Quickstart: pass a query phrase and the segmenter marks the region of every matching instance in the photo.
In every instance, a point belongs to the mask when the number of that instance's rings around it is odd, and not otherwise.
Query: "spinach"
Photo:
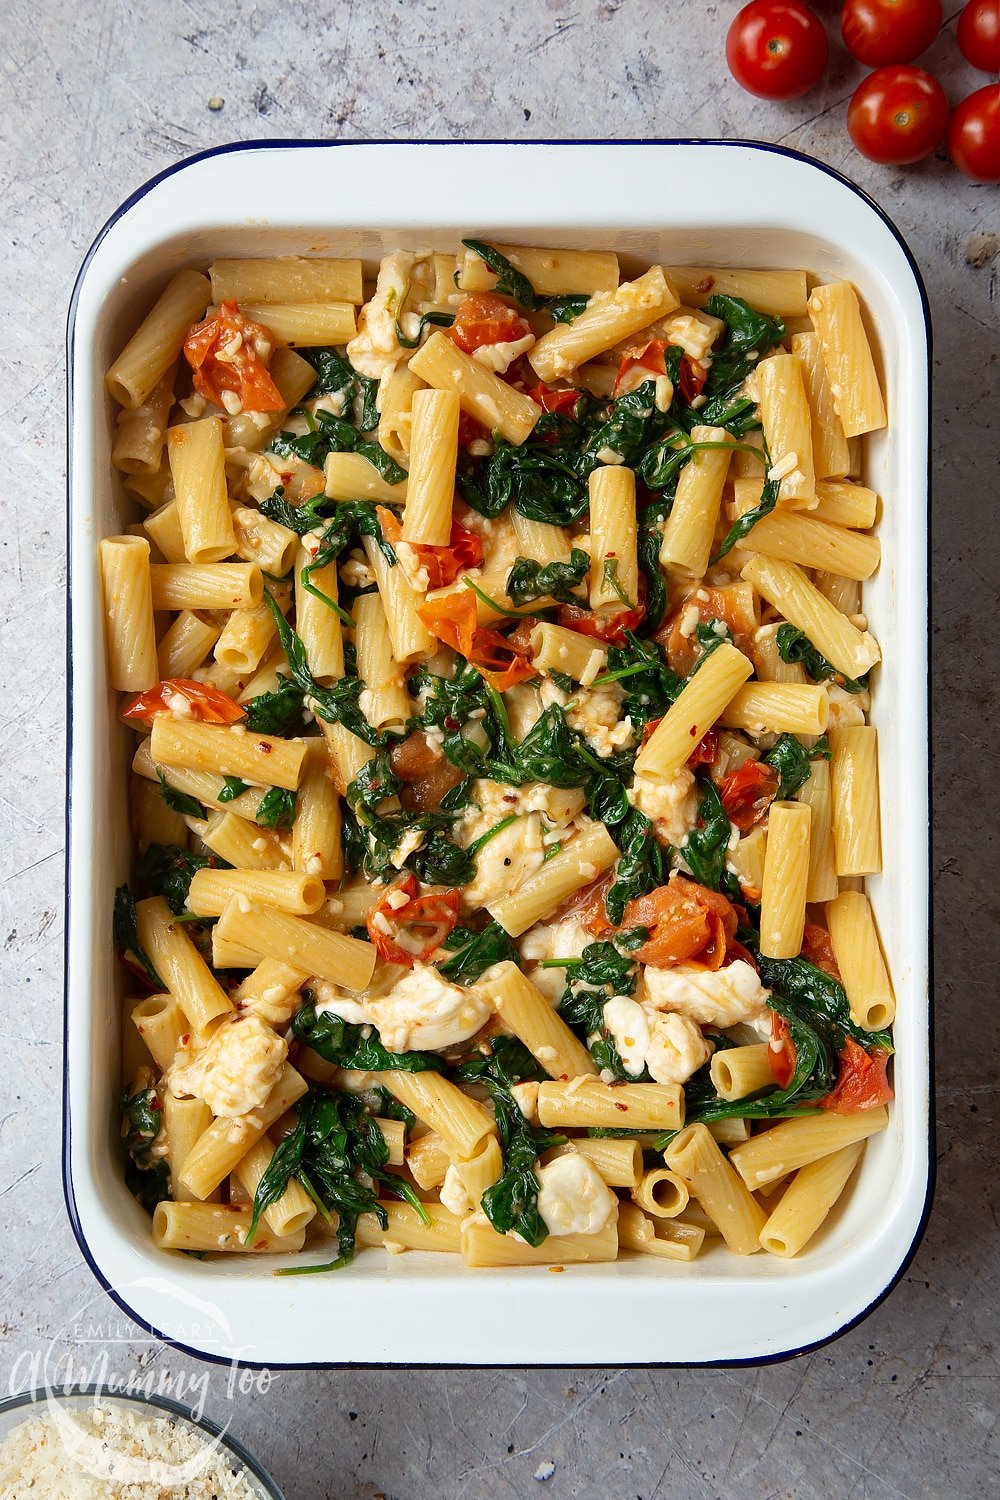
[[[542,304],[530,281],[512,265],[508,259],[493,247],[480,241],[471,238],[462,240],[462,245],[475,253],[498,278],[495,287],[497,293],[511,297],[527,310],[537,311]]]
[[[358,702],[362,685],[353,669],[353,654],[345,648],[345,676],[329,686],[319,684],[310,672],[305,648],[298,634],[286,621],[276,601],[266,590],[263,598],[275,621],[280,643],[288,661],[291,678],[308,700],[308,705],[318,717],[329,723],[339,723],[369,744],[379,746],[387,742],[385,733],[371,728],[361,711]]]
[[[420,880],[427,884],[460,888],[466,886],[475,878],[476,866],[471,852],[458,846],[439,829],[431,829],[422,847],[409,856],[407,863],[412,867]]]
[[[716,293],[709,300],[705,311],[726,323],[726,333],[720,346],[714,351],[704,393],[706,401],[694,415],[699,423],[724,427],[741,432],[746,430],[753,403],[739,396],[739,388],[761,356],[781,342],[786,332],[783,319],[758,313],[742,299]]]
[[[746,513],[733,524],[711,561],[713,567],[747,536],[758,521],[773,511],[777,503],[779,488],[779,481],[766,480],[761,493],[761,498],[756,507]]]
[[[466,926],[456,926],[444,942],[444,947],[455,954],[440,965],[441,976],[457,983],[470,984],[477,982],[485,970],[502,961],[520,962],[516,947],[506,932],[495,920],[491,920],[481,931],[477,932]]]
[[[501,1235],[515,1230],[529,1245],[539,1246],[550,1232],[538,1209],[539,1183],[534,1169],[541,1152],[566,1141],[563,1135],[531,1126],[522,1113],[511,1090],[513,1084],[526,1080],[539,1080],[547,1077],[527,1049],[515,1038],[498,1036],[491,1040],[492,1055],[469,1060],[454,1070],[454,1081],[479,1083],[488,1089],[494,1105],[503,1161],[503,1173],[497,1182],[483,1193],[480,1206],[494,1228]]]
[[[731,831],[730,823],[713,782],[707,777],[699,777],[700,797],[697,824],[679,851],[697,883],[717,891],[721,889],[726,867],[726,857]]]
[[[400,791],[401,783],[393,771],[388,752],[382,751],[371,759],[346,789],[346,800],[357,825],[361,842],[361,866],[370,879],[389,874],[394,863],[394,853],[406,833],[420,830],[425,836],[420,846],[407,856],[405,865],[427,883],[459,887],[466,885],[475,877],[473,850],[463,849],[448,839],[443,831],[452,821],[451,811],[415,814],[407,810],[381,814],[379,810],[386,799]]]
[[[297,797],[294,791],[278,787],[272,787],[266,791],[259,804],[255,816],[256,823],[263,827],[285,829],[293,826],[297,811]]]
[[[867,672],[859,679],[852,679],[837,670],[817,649],[801,630],[786,622],[779,625],[776,635],[778,650],[783,661],[790,663],[801,663],[815,682],[830,680],[848,693],[857,694],[868,691],[869,679]]]
[[[530,440],[520,447],[498,438],[492,454],[485,462],[485,486],[482,480],[482,472],[460,474],[458,484],[462,496],[471,507],[487,517],[496,517],[511,504],[527,518],[563,526],[571,525],[582,516],[588,505],[588,490],[563,450],[542,441],[537,445]],[[533,437],[545,421],[544,416],[536,426]]]
[[[139,942],[137,932],[137,918],[135,901],[127,884],[122,884],[115,890],[113,917],[113,931],[115,943],[121,957],[125,959],[129,954],[142,970],[151,987],[156,990],[165,991],[167,986],[155,969],[149,957]]]
[[[563,294],[548,296],[539,295],[529,280],[513,266],[510,260],[492,246],[473,239],[463,239],[462,244],[480,257],[497,278],[495,292],[509,296],[529,311],[547,310],[556,322],[571,323],[586,307],[590,299],[589,294]]]
[[[668,665],[663,649],[656,641],[639,639],[633,631],[625,631],[623,645],[608,647],[608,670],[597,679],[595,686],[620,681],[626,693],[622,711],[631,718],[634,729],[639,733],[648,721],[662,716],[678,697],[685,683]]]
[[[758,942],[751,933],[745,941],[757,960],[762,983],[790,1003],[804,1007],[813,1019],[823,1018],[834,1027],[839,1038],[836,1049],[843,1047],[843,1037],[848,1036],[868,1049],[876,1046],[893,1051],[891,1035],[888,1031],[866,1032],[851,1019],[849,1003],[843,985],[803,957],[791,959],[773,959],[760,955]]]
[[[186,911],[190,883],[197,870],[204,868],[231,868],[215,856],[207,857],[192,853],[176,845],[165,846],[154,842],[148,846],[140,861],[139,872],[153,895],[165,897],[172,912],[177,916]]]
[[[571,323],[585,310],[591,298],[588,294],[565,294],[550,296],[544,299],[545,309],[556,323]]]
[[[638,560],[646,585],[646,612],[642,627],[646,635],[654,632],[661,623],[667,604],[667,590],[663,571],[660,566],[659,557],[662,541],[661,523],[668,517],[672,506],[672,499],[661,495],[639,512],[637,542]]]
[[[292,1178],[299,1181],[329,1221],[334,1212],[337,1216],[338,1257],[323,1266],[292,1267],[283,1274],[302,1274],[341,1268],[354,1257],[357,1223],[363,1213],[374,1214],[383,1230],[389,1221],[375,1194],[376,1183],[410,1204],[426,1223],[430,1218],[413,1189],[403,1178],[386,1170],[389,1150],[379,1127],[358,1095],[314,1088],[296,1106],[297,1124],[276,1149],[256,1191],[247,1243],[255,1238],[261,1214],[282,1196]]]
[[[613,995],[631,995],[637,985],[636,965],[610,940],[587,945],[580,959],[564,961],[556,960],[544,961],[544,967],[565,967],[568,983],[559,1003],[559,1012],[566,1023],[580,1032],[598,1068],[612,1072],[618,1078],[636,1078],[627,1072],[617,1048],[604,1022],[604,1005]],[[649,1078],[645,1071],[638,1077]]]
[[[616,927],[620,925],[626,904],[665,883],[669,872],[669,850],[665,850],[657,838],[655,828],[651,821],[635,808],[630,808],[629,812],[616,830],[614,836],[621,852],[615,868],[614,880],[605,897],[605,907],[609,921]]]
[[[778,771],[780,778],[779,785],[775,796],[777,800],[784,800],[792,797],[809,778],[811,773],[810,761],[811,757],[794,735],[784,733],[769,752],[761,759]]]
[[[515,764],[498,768],[502,773],[496,777],[514,785],[532,781],[542,781],[555,788],[568,789],[586,786],[595,773],[603,770],[602,763],[591,755],[580,739],[568,725],[562,708],[554,703],[545,709],[516,749]]]
[[[450,677],[439,676],[420,666],[410,678],[410,688],[423,701],[422,714],[408,723],[408,730],[431,728],[440,729],[443,734],[442,748],[447,758],[469,777],[485,773],[486,756],[479,744],[463,735],[463,725],[479,721],[485,730],[490,754],[503,762],[510,762],[515,754],[510,741],[509,728],[502,702],[476,670],[458,657]]]
[[[544,597],[550,597],[564,603],[580,604],[580,597],[578,591],[587,576],[590,565],[590,555],[581,549],[572,548],[569,562],[554,561],[544,565],[526,557],[518,556],[508,575],[505,591],[517,607]]]
[[[329,394],[345,393],[345,410],[356,410],[359,429],[363,432],[373,431],[378,425],[377,395],[379,383],[377,379],[366,377],[357,372],[345,357],[332,348],[303,348],[297,352],[317,369],[318,380],[309,393],[310,399]]]
[[[270,445],[271,451],[280,456],[292,455],[315,467],[323,467],[327,455],[336,452],[356,452],[372,464],[387,483],[398,484],[406,480],[406,472],[376,441],[363,439],[360,430],[342,417],[321,410],[309,415],[310,421],[316,424],[312,430],[300,435],[283,432],[273,438]],[[373,410],[374,420],[371,427],[377,426],[378,418],[377,410]]]
[[[119,1103],[123,1116],[124,1143],[130,1159],[125,1178],[127,1187],[147,1211],[152,1213],[160,1202],[171,1199],[169,1171],[166,1159],[152,1156],[152,1147],[159,1133],[162,1116],[162,1108],[155,1089],[148,1088],[131,1095],[126,1088]]]
[[[408,349],[415,349],[419,347],[426,326],[449,327],[454,323],[455,319],[453,314],[431,311],[421,316],[416,336],[413,340],[405,336],[402,330],[399,318],[396,319],[395,332],[396,340],[400,347]]]
[[[282,486],[279,486],[271,496],[261,501],[258,507],[262,515],[301,536],[306,534],[321,523],[320,508],[332,504],[323,496],[318,496],[300,505],[293,504],[284,499]]]
[[[303,690],[290,678],[281,678],[277,689],[256,696],[245,703],[246,714],[245,725],[252,732],[286,737],[297,735],[303,727]],[[241,790],[247,789],[243,782]],[[229,781],[236,778],[225,778]]]
[[[248,783],[236,776],[223,776],[223,786],[218,795],[217,800],[221,803],[226,804],[235,800],[251,788]]]
[[[202,807],[200,802],[192,796],[185,794],[170,786],[162,769],[156,767],[161,797],[168,808],[180,814],[200,819],[202,815]]]
[[[327,1061],[343,1069],[362,1071],[400,1071],[409,1072],[440,1071],[444,1064],[438,1054],[421,1052],[389,1053],[371,1028],[347,1022],[329,1012],[317,1013],[309,991],[305,991],[303,1004],[292,1022],[293,1037],[309,1046]]]

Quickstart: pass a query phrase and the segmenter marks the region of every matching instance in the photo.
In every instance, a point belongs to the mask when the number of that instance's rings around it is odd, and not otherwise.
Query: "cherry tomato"
[[[284,410],[286,404],[268,372],[267,362],[277,342],[270,330],[246,318],[235,301],[222,302],[213,316],[191,327],[184,342],[184,354],[193,371],[193,387],[202,396],[227,410],[264,412]]]
[[[969,0],[962,11],[957,30],[957,41],[962,54],[973,67],[993,75],[1000,73],[1000,5],[997,0]]]
[[[497,343],[516,342],[530,332],[530,325],[496,294],[487,292],[467,294],[463,299],[449,334],[464,352],[471,354],[478,348]]]
[[[886,1069],[890,1054],[882,1048],[875,1047],[869,1051],[847,1036],[844,1049],[839,1053],[840,1066],[836,1084],[832,1092],[820,1101],[824,1109],[841,1114],[851,1114],[882,1106],[892,1100],[893,1092],[886,1078]]]
[[[974,180],[985,183],[1000,183],[1000,83],[988,85],[969,96],[958,105],[953,115],[948,134],[948,149],[954,163],[961,171]]]
[[[553,389],[541,383],[536,386],[526,390],[526,394],[547,412],[563,412],[572,414],[581,394],[577,388]]]
[[[660,967],[697,960],[711,970],[720,968],[727,957],[727,947],[735,938],[739,920],[737,912],[728,898],[675,873],[667,884],[627,903],[622,919],[622,928],[646,927],[650,937],[636,952],[635,957],[642,963]]]
[[[153,687],[132,699],[123,710],[122,717],[133,724],[141,723],[151,728],[155,714],[169,711],[198,722],[221,725],[234,723],[245,717],[245,710],[227,695],[215,687],[190,679],[164,679]]]
[[[414,543],[409,544],[419,563],[427,572],[429,589],[436,589],[449,586],[471,568],[479,565],[483,558],[482,542],[479,536],[453,519],[449,541],[445,546]],[[402,540],[402,526],[395,513],[379,505],[376,509],[386,542],[395,549]]]
[[[781,1088],[786,1088],[794,1075],[797,1056],[797,1050],[793,1041],[787,1021],[776,1012],[772,1012],[771,1025],[771,1036],[769,1044],[768,1059],[775,1082]]]
[[[707,365],[703,361],[694,362],[686,352],[681,361],[678,384],[682,399],[689,405],[701,394],[707,381],[709,371]]]
[[[726,46],[727,63],[734,78],[746,90],[760,97],[784,101],[800,97],[816,84],[825,69],[829,51],[826,34],[821,23],[812,11],[798,0],[752,0],[737,15],[728,32]]]
[[[419,884],[415,875],[408,874],[383,894],[370,913],[366,923],[370,937],[380,957],[387,962],[409,966],[419,961],[426,961],[443,943],[458,922],[459,894],[455,889],[435,889],[419,895]]]
[[[775,768],[760,761],[748,760],[725,777],[719,789],[722,804],[728,818],[741,832],[746,833],[765,817],[778,791],[781,777]]]
[[[712,765],[718,754],[718,733],[710,729],[705,735],[688,758],[686,764],[689,769],[694,769],[702,765]]]
[[[853,57],[867,66],[874,68],[889,64],[910,62],[926,49],[938,34],[942,23],[942,6],[939,0],[846,0],[841,12],[840,23],[844,44]]]
[[[666,375],[665,350],[667,346],[665,341],[657,339],[649,342],[641,348],[625,354],[621,357],[612,396],[616,399],[625,389],[625,377],[635,370],[644,372],[635,379],[640,383],[646,378],[647,372],[656,375]],[[628,389],[634,389],[634,384],[630,381]]]
[[[909,66],[886,66],[870,74],[855,91],[848,109],[848,130],[857,149],[869,159],[882,164],[901,165],[914,163],[929,155],[941,142],[947,130],[949,110],[947,98],[939,82],[929,72]]]

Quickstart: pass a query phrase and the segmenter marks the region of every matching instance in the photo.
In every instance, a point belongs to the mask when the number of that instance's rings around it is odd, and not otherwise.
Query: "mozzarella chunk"
[[[522,937],[519,947],[522,959],[531,966],[526,971],[528,978],[544,996],[555,1005],[561,997],[566,985],[566,970],[562,968],[545,968],[541,966],[543,960],[557,958],[561,959],[581,957],[585,947],[593,941],[575,913],[556,921],[537,924]]]
[[[828,729],[838,729],[863,725],[866,723],[865,712],[870,706],[870,696],[867,692],[859,694],[851,694],[835,684],[828,684],[829,710]]]
[[[216,1029],[207,1045],[192,1058],[179,1054],[182,1060],[172,1066],[168,1074],[169,1085],[175,1094],[202,1098],[217,1117],[232,1118],[247,1114],[261,1105],[267,1098],[287,1057],[288,1047],[286,1041],[252,1013],[223,1023]]]
[[[672,1012],[659,1012],[647,1004],[643,1008],[649,1027],[649,1039],[646,1054],[646,1065],[653,1080],[658,1083],[683,1084],[708,1061],[714,1049],[699,1027],[688,1016]]]
[[[368,996],[366,1003],[385,1047],[395,1053],[411,1050],[439,1050],[468,1039],[480,1029],[492,1013],[489,1003],[473,989],[457,986],[443,979],[435,968],[417,962],[384,996]]]
[[[621,707],[624,695],[616,683],[593,690],[581,688],[571,701],[566,717],[569,725],[583,736],[600,757],[607,758],[617,750],[631,746],[635,741],[629,716],[621,717]]]
[[[451,1212],[461,1218],[466,1216],[475,1206],[470,1199],[456,1167],[451,1163],[446,1172],[439,1194],[441,1204]]]
[[[534,336],[530,331],[521,338],[516,340],[483,345],[473,351],[472,358],[489,369],[499,374],[505,374],[512,363],[521,355],[531,348],[536,341]]]
[[[621,1058],[626,1071],[631,1077],[639,1077],[646,1063],[650,1040],[649,1024],[643,1007],[627,996],[614,996],[605,1003],[603,1010],[604,1025],[608,1030]]]
[[[372,1024],[372,1016],[361,1001],[355,996],[346,995],[336,986],[324,980],[314,979],[311,985],[317,1015],[328,1013],[352,1024]]]
[[[404,252],[396,252],[383,258],[380,265],[375,294],[360,313],[358,334],[346,345],[348,359],[359,374],[379,380],[401,360],[407,351],[397,343],[396,322],[401,312],[416,260],[414,255]]]
[[[670,968],[646,967],[644,973],[646,997],[654,1010],[676,1012],[701,1025],[708,1024],[724,1028],[743,1022],[752,1023],[762,1018],[770,992],[762,986],[755,969],[743,959],[714,972],[694,965],[678,965]]]
[[[468,807],[456,831],[459,844],[466,848],[513,814],[516,821],[492,836],[476,856],[476,876],[462,892],[463,904],[469,908],[481,907],[512,893],[542,865],[547,847],[576,832],[575,823],[586,798],[581,789],[560,790],[538,782],[515,788],[482,777],[474,782],[472,792],[475,805]]]
[[[695,777],[686,767],[682,767],[669,780],[655,781],[641,774],[636,775],[627,793],[629,802],[653,822],[659,838],[670,845],[680,846],[697,823],[697,799]]]
[[[578,1153],[570,1152],[535,1170],[539,1182],[538,1209],[551,1235],[595,1234],[604,1228],[616,1211],[617,1199],[590,1161]]]

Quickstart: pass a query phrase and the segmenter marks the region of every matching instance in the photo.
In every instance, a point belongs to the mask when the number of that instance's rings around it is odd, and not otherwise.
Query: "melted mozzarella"
[[[585,947],[593,941],[575,913],[559,920],[537,924],[524,935],[520,942],[521,958],[530,966],[526,971],[528,977],[540,992],[555,1005],[561,997],[566,985],[566,969],[541,967],[542,960],[580,958]]]
[[[699,1026],[687,1016],[673,1012],[658,1012],[650,1005],[643,1006],[649,1025],[649,1039],[646,1055],[646,1064],[652,1078],[659,1083],[683,1084],[709,1060],[714,1047],[703,1035]]]
[[[725,1028],[743,1022],[751,1023],[762,1018],[770,992],[763,987],[755,970],[744,960],[737,961],[715,972],[692,965],[679,965],[668,968],[646,967],[644,974],[646,997],[654,1010],[678,1012],[701,1025],[709,1024]]]
[[[480,346],[473,351],[472,358],[489,369],[500,374],[505,374],[512,363],[521,355],[531,348],[536,341],[534,336],[530,331],[520,339]]]
[[[250,1014],[224,1023],[217,1028],[207,1045],[190,1060],[183,1056],[170,1070],[168,1076],[170,1087],[177,1095],[201,1097],[217,1117],[232,1118],[246,1114],[261,1105],[268,1096],[287,1057],[287,1042],[255,1015]]]
[[[689,832],[695,827],[697,819],[697,801],[695,777],[687,768],[682,767],[668,780],[654,780],[641,774],[636,775],[627,795],[631,804],[653,821],[658,836],[665,842],[675,846],[682,845]]]
[[[603,1010],[604,1023],[622,1059],[626,1072],[635,1078],[641,1074],[646,1063],[650,1039],[649,1027],[643,1007],[633,1000],[625,996],[614,996],[605,1003]]]
[[[404,357],[406,350],[399,345],[396,336],[396,322],[401,312],[416,259],[414,255],[403,252],[396,252],[383,258],[380,265],[375,294],[361,311],[358,333],[347,345],[347,356],[353,366],[361,375],[379,380]]]
[[[590,1161],[578,1153],[570,1152],[537,1169],[537,1177],[539,1182],[538,1209],[551,1235],[594,1234],[603,1229],[616,1211],[617,1200]]]
[[[827,689],[829,700],[829,729],[836,729],[864,725],[866,721],[865,712],[870,706],[870,697],[869,693],[851,694],[834,684],[828,684]]]
[[[456,1167],[451,1163],[446,1172],[439,1194],[441,1204],[458,1217],[464,1217],[475,1207],[468,1195]]]
[[[624,695],[615,683],[606,687],[592,690],[581,688],[572,701],[567,713],[567,723],[583,736],[600,757],[607,758],[617,750],[631,746],[635,741],[629,716],[621,717],[621,707]]]
[[[443,979],[435,968],[417,962],[385,995],[368,997],[365,1003],[387,1050],[397,1053],[410,1050],[439,1050],[468,1039],[480,1029],[492,1013],[490,1003],[474,990],[454,985]]]

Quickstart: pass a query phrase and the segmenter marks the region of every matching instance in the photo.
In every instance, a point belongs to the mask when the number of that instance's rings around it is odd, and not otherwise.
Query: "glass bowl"
[[[169,1398],[158,1395],[122,1395],[108,1392],[100,1385],[81,1388],[41,1387],[0,1400],[0,1445],[20,1425],[35,1415],[42,1415],[51,1403],[67,1411],[90,1409],[93,1405],[137,1411],[153,1416],[164,1415],[171,1417],[178,1428],[215,1442],[254,1495],[261,1500],[284,1500],[283,1493],[269,1474],[241,1443],[208,1417],[196,1417],[191,1409]]]

